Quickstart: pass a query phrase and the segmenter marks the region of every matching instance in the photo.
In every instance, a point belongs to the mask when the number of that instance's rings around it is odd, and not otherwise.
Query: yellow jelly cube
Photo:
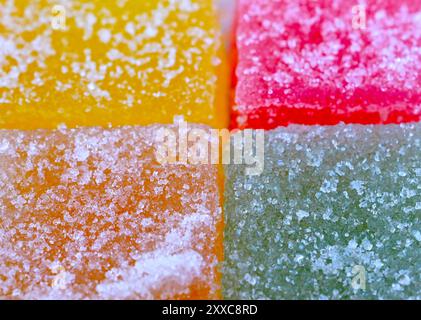
[[[227,80],[222,75],[225,68],[216,13],[212,0],[96,0],[90,1],[74,0],[70,1],[44,0],[24,1],[0,1],[0,128],[17,129],[56,128],[63,125],[68,127],[93,126],[145,125],[153,123],[172,123],[174,115],[183,115],[187,121],[203,123],[215,127],[226,127],[228,119],[225,102],[225,84]]]

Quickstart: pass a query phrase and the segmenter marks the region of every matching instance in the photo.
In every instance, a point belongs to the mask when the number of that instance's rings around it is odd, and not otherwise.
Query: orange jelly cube
[[[169,164],[163,165],[157,161],[154,136],[159,126],[125,127],[111,129],[93,128],[27,131],[11,130],[0,130],[0,298],[35,299],[212,299],[220,297],[220,277],[217,266],[222,256],[221,232],[222,216],[220,200],[218,167],[211,165]]]
[[[0,1],[0,129],[30,129],[49,128],[54,129],[63,124],[70,128],[85,126],[149,125],[155,123],[172,123],[174,115],[183,115],[187,121],[206,124],[218,128],[227,127],[228,117],[225,93],[226,76],[222,76],[225,69],[217,17],[212,0],[193,0],[181,1],[159,0],[88,0],[40,0],[14,1]]]

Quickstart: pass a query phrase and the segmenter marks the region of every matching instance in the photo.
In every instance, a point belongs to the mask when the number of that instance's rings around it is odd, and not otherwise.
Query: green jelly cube
[[[225,263],[223,269],[224,297],[230,299],[421,299],[421,124],[377,126],[343,125],[322,127],[316,126],[292,126],[265,132],[265,168],[261,175],[247,175],[245,165],[226,165],[225,202]]]

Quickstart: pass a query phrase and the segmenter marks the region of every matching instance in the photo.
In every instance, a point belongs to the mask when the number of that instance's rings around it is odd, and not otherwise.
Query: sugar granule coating
[[[376,126],[342,125],[328,127],[310,126],[291,126],[266,132],[265,172],[260,176],[246,176],[242,166],[231,165],[226,167],[225,198],[225,261],[223,271],[223,293],[225,298],[246,299],[421,299],[421,124]],[[365,290],[353,290],[360,287],[365,276]]]
[[[0,1],[0,128],[21,129],[56,128],[64,123],[67,127],[90,126],[147,125],[155,123],[172,123],[174,115],[184,115],[186,120],[224,128],[228,123],[224,92],[226,79],[222,76],[225,65],[223,57],[217,16],[212,0],[161,0],[149,1],[127,0],[120,1],[108,0],[81,1],[53,0],[18,1],[19,0]]]
[[[365,0],[359,1],[337,0],[299,0],[295,1],[279,0],[239,0],[236,28],[236,43],[237,55],[235,105],[232,116],[232,127],[272,128],[288,124],[335,124],[340,122],[369,124],[410,122],[421,119],[421,2],[417,0]]]
[[[155,160],[155,134],[160,126],[146,127],[127,127],[105,130],[97,128],[52,131],[48,130],[26,131],[0,130],[0,298],[54,299],[212,299],[220,296],[220,278],[217,265],[222,253],[220,240],[222,215],[218,185],[218,169],[214,166],[203,165],[199,166],[178,164],[162,165]]]

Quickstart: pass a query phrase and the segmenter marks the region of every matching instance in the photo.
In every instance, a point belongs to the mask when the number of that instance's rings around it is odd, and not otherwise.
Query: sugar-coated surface
[[[399,123],[421,119],[421,0],[363,0],[359,1],[337,0],[239,0],[236,28],[236,44],[238,51],[236,75],[238,79],[231,127],[273,128],[290,123],[307,124],[334,124],[339,122],[372,124],[377,123]],[[362,7],[354,8],[358,4],[365,6],[366,22],[364,30],[358,27],[364,25],[358,13]]]
[[[0,298],[53,299],[117,299],[218,298],[220,293],[220,277],[216,267],[222,254],[220,239],[222,217],[218,184],[218,171],[216,167],[204,165],[199,166],[175,164],[163,166],[155,161],[155,127],[128,127],[106,130],[94,128],[52,131],[24,131],[0,130]]]
[[[173,115],[184,115],[186,120],[221,127],[227,126],[224,68],[218,19],[212,0],[158,0],[150,1],[128,0],[94,0],[90,1],[72,0],[37,0],[31,1],[8,0],[0,2],[0,128],[17,129],[55,128],[64,123],[69,127],[165,123],[172,123]],[[61,30],[60,17],[65,17],[65,28]],[[57,8],[64,9],[62,13],[54,12]]]
[[[242,166],[231,165],[226,168],[225,201],[225,263],[223,274],[223,291],[225,298],[315,299],[382,298],[421,299],[421,124],[376,126],[342,125],[328,127],[310,126],[292,126],[267,132],[266,143],[265,172],[260,176],[246,176]],[[357,285],[363,285],[359,280],[365,275],[366,290],[354,290],[351,285],[354,278]]]

